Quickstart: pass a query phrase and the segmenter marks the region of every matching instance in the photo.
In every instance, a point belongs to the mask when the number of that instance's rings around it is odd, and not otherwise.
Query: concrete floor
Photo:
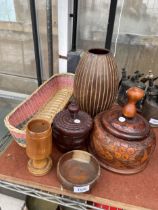
[[[7,114],[15,107],[22,101],[20,101],[12,99],[0,98],[0,140],[8,131],[9,130],[5,127],[4,123],[4,119]]]
[[[12,197],[2,194],[0,194],[0,210],[22,210],[22,208],[24,204],[25,201],[23,200]]]

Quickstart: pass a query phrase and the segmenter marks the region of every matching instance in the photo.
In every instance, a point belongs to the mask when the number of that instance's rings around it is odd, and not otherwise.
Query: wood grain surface
[[[105,50],[105,54],[98,54],[87,52],[85,52],[80,61],[77,67],[75,75],[74,84],[74,95],[81,109],[82,110],[88,112],[91,116],[95,116],[98,113],[107,109],[111,106],[115,99],[118,88],[118,77],[117,66],[113,57],[111,53],[109,53]],[[104,50],[98,49],[92,49],[98,52],[102,51]]]
[[[61,154],[53,148],[53,158],[54,166],[52,170],[46,175],[42,177],[36,177],[30,174],[27,170],[27,163],[28,159],[25,153],[25,149],[20,147],[14,142],[13,142],[3,154],[0,158],[0,179],[9,181],[13,183],[16,183],[44,190],[55,193],[60,194],[68,195],[74,198],[79,198],[85,200],[93,201],[104,204],[130,210],[138,210],[149,209],[158,210],[158,158],[158,145],[156,148],[147,168],[143,172],[133,175],[121,175],[110,172],[106,170],[101,170],[101,176],[95,186],[90,193],[77,195],[79,194],[70,193],[72,192],[63,189],[57,179],[56,174],[56,164]],[[158,139],[158,129],[155,129],[157,137]]]

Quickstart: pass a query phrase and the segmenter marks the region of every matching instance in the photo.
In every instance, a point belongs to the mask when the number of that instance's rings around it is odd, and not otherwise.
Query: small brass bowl
[[[63,187],[75,193],[83,193],[89,191],[93,187],[100,175],[100,166],[97,160],[94,156],[87,152],[79,150],[74,150],[64,154],[59,160],[58,164],[57,165],[57,176],[59,180]]]

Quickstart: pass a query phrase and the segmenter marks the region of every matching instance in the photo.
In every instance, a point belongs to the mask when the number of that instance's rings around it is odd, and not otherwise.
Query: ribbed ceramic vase
[[[89,51],[85,52],[80,61],[77,67],[75,76],[74,85],[74,95],[79,105],[81,110],[83,110],[87,112],[92,116],[94,116],[98,113],[107,109],[111,107],[111,106],[115,100],[118,88],[118,81],[117,66],[113,56],[108,50],[104,49],[90,49]]]

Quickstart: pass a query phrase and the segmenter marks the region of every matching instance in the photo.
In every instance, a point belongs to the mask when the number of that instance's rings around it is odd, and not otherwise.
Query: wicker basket
[[[52,76],[49,80],[45,82],[27,99],[18,106],[10,113],[5,117],[4,121],[6,126],[15,140],[20,146],[25,147],[26,147],[26,143],[25,139],[26,139],[25,127],[29,120],[36,118],[40,118],[47,119],[51,124],[53,121],[54,116],[66,106],[73,92],[73,88],[74,74],[66,73],[68,74],[59,74]]]

